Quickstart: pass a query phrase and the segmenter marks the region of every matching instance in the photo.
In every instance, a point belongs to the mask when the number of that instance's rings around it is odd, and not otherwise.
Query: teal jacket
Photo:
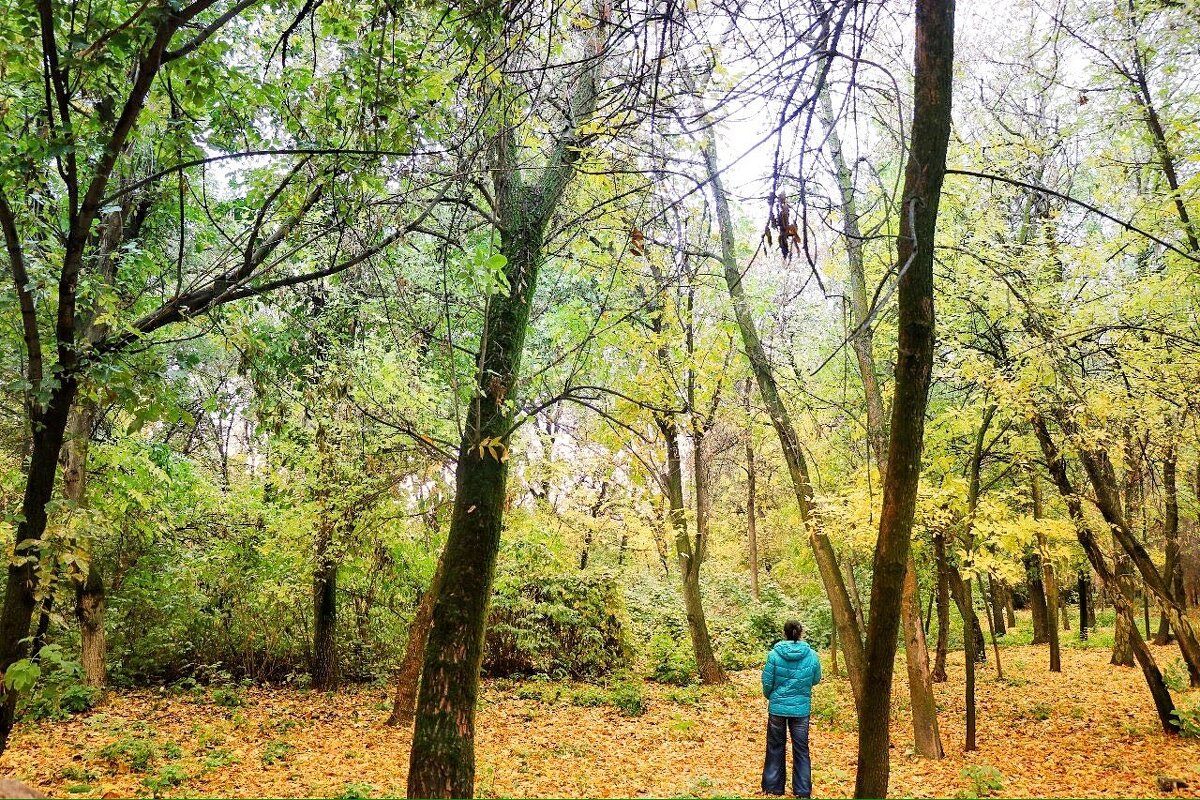
[[[785,641],[776,644],[769,654],[762,672],[762,687],[764,696],[769,700],[769,714],[787,717],[805,717],[811,714],[811,688],[821,681],[821,665],[816,652],[806,641]]]

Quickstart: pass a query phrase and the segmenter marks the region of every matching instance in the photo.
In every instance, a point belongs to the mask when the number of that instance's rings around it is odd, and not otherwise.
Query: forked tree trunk
[[[407,726],[413,721],[426,645],[431,624],[434,604],[441,582],[443,558],[439,557],[431,583],[421,595],[410,630],[404,657],[395,674],[393,709],[386,723],[390,726]]]
[[[917,0],[915,9],[914,106],[897,241],[898,335],[894,396],[880,527],[873,563],[869,621],[865,649],[864,685],[870,687],[859,706],[858,763],[855,797],[886,797],[890,772],[889,758],[891,689],[903,593],[921,466],[924,428],[934,351],[934,308],[933,271],[935,231],[950,130],[954,42],[954,0]]]
[[[408,797],[473,797],[475,770],[475,717],[486,621],[502,527],[508,472],[509,440],[513,425],[524,344],[544,251],[546,227],[574,173],[573,166],[580,153],[579,127],[587,123],[596,109],[598,70],[604,55],[608,13],[601,9],[599,24],[592,29],[593,48],[577,77],[570,102],[567,129],[556,139],[537,183],[526,182],[528,171],[518,157],[515,131],[511,119],[494,144],[494,200],[509,292],[490,296],[484,317],[484,335],[474,383],[475,397],[468,414],[458,452],[455,499],[443,559],[443,578],[434,605],[433,620],[425,650],[409,764]]]
[[[773,370],[761,341],[745,292],[737,259],[733,223],[718,164],[715,141],[711,135],[705,138],[703,148],[707,175],[713,194],[721,242],[721,258],[724,278],[731,299],[744,348],[763,402],[779,440],[802,521],[807,531],[814,558],[829,601],[857,708],[863,690],[863,663],[862,632],[838,565],[832,542],[821,529],[812,503],[813,493],[806,460],[795,428],[780,394]]]
[[[1133,609],[1123,593],[1114,586],[1116,579],[1106,562],[1094,535],[1088,526],[1079,495],[1069,477],[1065,461],[1053,440],[1044,419],[1036,414],[1031,423],[1052,480],[1067,505],[1069,515],[1075,525],[1077,536],[1091,565],[1110,594],[1119,613],[1132,623]],[[1172,698],[1148,646],[1131,623],[1131,639],[1136,661],[1141,669],[1154,703],[1160,724],[1165,732],[1177,733],[1179,729]],[[1085,595],[1081,592],[1081,603],[1085,603]]]
[[[672,417],[660,418],[659,426],[667,440],[667,472],[671,522],[675,533],[676,553],[680,569],[687,622],[701,684],[711,685],[726,683],[728,679],[715,657],[703,605],[700,583],[701,567],[706,556],[709,494],[709,482],[702,435],[696,436],[693,459],[696,512],[696,533],[694,540],[689,535],[682,489],[682,469],[678,430]]]

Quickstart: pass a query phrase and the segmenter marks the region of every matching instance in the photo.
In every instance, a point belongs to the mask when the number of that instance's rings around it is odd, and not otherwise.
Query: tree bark
[[[1052,561],[1050,559],[1045,534],[1039,529],[1036,535],[1036,557],[1041,566],[1041,584],[1045,590],[1044,604],[1045,610],[1046,639],[1049,645],[1049,671],[1054,672],[1061,672],[1061,660],[1058,623],[1060,600]],[[1031,477],[1031,491],[1034,520],[1042,519],[1042,499],[1040,482],[1035,472]]]
[[[17,525],[14,539],[23,558],[10,560],[3,607],[0,611],[0,672],[6,671],[11,665],[28,654],[26,643],[36,603],[36,564],[47,522],[46,507],[52,497],[69,414],[77,389],[76,378],[68,372],[52,392],[44,410],[36,413],[32,430],[32,447],[22,503],[22,517]],[[0,707],[0,753],[4,750],[14,722],[17,692],[7,691]]]
[[[917,576],[915,563],[910,555],[904,577],[903,620],[905,643],[905,652],[910,690],[910,701],[913,718],[914,742],[917,755],[938,760],[944,756],[937,716],[936,699],[934,694],[926,640],[919,613],[913,615],[910,610],[919,608]]]
[[[807,531],[814,558],[829,601],[857,708],[863,692],[863,662],[862,631],[839,568],[832,543],[821,529],[812,501],[813,493],[806,460],[796,431],[778,388],[774,373],[763,346],[743,286],[736,253],[734,227],[718,164],[715,140],[711,135],[705,137],[703,148],[707,174],[713,194],[721,242],[721,258],[725,282],[731,299],[744,348],[763,402],[779,440],[802,521]]]
[[[853,176],[846,162],[837,128],[830,95],[827,89],[821,92],[820,99],[827,129],[827,142],[839,190],[844,239],[847,254],[851,334],[850,343],[855,355],[866,404],[868,452],[874,455],[885,484],[888,470],[888,432],[883,399],[873,356],[873,337],[862,247],[863,238],[859,224]],[[922,756],[937,759],[944,755],[938,727],[926,635],[921,621],[915,561],[909,553],[901,598],[901,614],[905,637],[906,664],[913,720],[915,750]],[[867,628],[851,565],[846,561],[848,586],[861,629]]]
[[[889,724],[893,670],[901,612],[904,575],[908,564],[923,445],[924,426],[933,360],[934,336],[933,247],[950,130],[954,42],[954,0],[916,0],[915,13],[914,104],[908,162],[906,167],[897,250],[898,294],[898,340],[891,428],[879,532],[875,550],[869,620],[866,640],[864,685],[871,687],[859,707],[858,768],[855,793],[858,798],[886,796],[889,782]]]
[[[443,560],[443,577],[434,605],[433,620],[425,650],[409,766],[408,797],[473,797],[475,772],[475,718],[487,609],[491,594],[505,508],[509,450],[525,339],[544,250],[546,227],[574,173],[581,146],[578,129],[595,114],[599,63],[604,59],[607,14],[601,13],[601,21],[593,30],[593,50],[577,76],[569,106],[569,126],[554,143],[536,186],[526,182],[524,164],[519,163],[514,123],[510,119],[494,145],[494,200],[509,293],[489,297],[474,386],[475,392],[458,451],[455,498]]]
[[[946,682],[948,678],[946,671],[946,662],[948,650],[950,619],[950,592],[944,535],[939,532],[934,534],[934,545],[937,576],[936,605],[938,624],[938,632],[935,662],[931,677],[933,682]]]
[[[1110,594],[1119,613],[1132,623],[1133,611],[1124,594],[1115,587],[1115,577],[1108,567],[1094,534],[1087,525],[1080,497],[1069,477],[1065,461],[1053,440],[1045,421],[1039,414],[1032,418],[1033,428],[1053,483],[1055,484],[1067,505],[1069,515],[1075,525],[1077,537],[1091,565]],[[1169,691],[1148,647],[1132,624],[1132,645],[1137,663],[1141,669],[1152,697],[1161,726],[1168,733],[1177,733],[1179,729],[1174,714],[1175,708]],[[1085,603],[1084,595],[1081,591],[1081,604]]]
[[[338,563],[332,552],[332,529],[335,524],[333,520],[323,520],[317,543],[317,563],[314,569],[312,587],[314,620],[312,661],[310,674],[312,689],[320,691],[331,691],[337,688],[339,677],[339,663],[336,642],[337,618],[337,583]]]
[[[106,649],[104,618],[106,599],[104,580],[94,550],[94,542],[86,543],[88,567],[83,576],[74,580],[76,597],[75,612],[81,631],[81,647],[80,658],[86,685],[101,689],[107,686]],[[63,449],[63,494],[75,510],[87,508],[87,461],[96,408],[92,402],[79,402],[73,408],[68,420]]]
[[[1165,543],[1165,560],[1163,572],[1163,578],[1177,603],[1183,601],[1176,589],[1179,580],[1179,547],[1178,540],[1179,518],[1177,475],[1177,461],[1174,447],[1172,445],[1162,463],[1162,473],[1164,500],[1164,511],[1163,532]],[[1170,644],[1171,632],[1169,620],[1165,614],[1160,614],[1159,627],[1153,642],[1158,645]]]
[[[748,547],[748,556],[752,597],[756,601],[760,600],[758,543],[757,534],[757,474],[752,420],[747,433],[745,450],[747,477],[747,504],[746,508]],[[750,409],[751,379],[747,379],[745,390],[745,402],[747,413]]]
[[[433,607],[440,588],[444,560],[440,555],[430,584],[422,594],[410,629],[405,653],[394,679],[394,699],[392,712],[386,722],[388,726],[406,726],[413,723],[426,644],[432,622]]]
[[[1006,635],[1006,627],[1003,612],[1002,589],[997,578],[993,574],[988,574],[988,590],[990,597],[990,604],[992,620],[992,636],[998,637]]]
[[[677,431],[673,418],[669,417],[659,424],[667,440],[668,485],[672,526],[675,531],[676,553],[680,568],[687,622],[701,684],[712,685],[726,683],[728,679],[715,656],[703,606],[700,582],[701,567],[706,555],[708,530],[709,482],[703,434],[696,435],[692,462],[696,511],[696,534],[694,540],[689,536],[682,490],[682,465]]]

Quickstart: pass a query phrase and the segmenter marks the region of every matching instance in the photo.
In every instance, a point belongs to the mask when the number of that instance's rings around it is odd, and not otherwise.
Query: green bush
[[[554,677],[596,678],[627,666],[628,655],[623,622],[624,608],[615,579],[606,575],[550,574],[514,573],[498,577],[488,619],[483,670],[490,677],[520,674],[545,674]]]
[[[610,691],[610,698],[612,703],[623,716],[641,716],[647,711],[647,704],[640,684],[632,680],[623,680],[616,683]]]
[[[36,663],[28,659],[30,687],[22,698],[21,717],[37,720],[48,719],[59,720],[91,709],[99,699],[100,691],[83,683],[83,671],[78,661],[66,656],[61,646],[56,644],[44,646],[40,651]]]
[[[148,777],[142,781],[143,785],[150,790],[154,798],[159,797],[164,790],[181,785],[189,779],[189,774],[181,767],[177,765],[166,765],[154,776]]]
[[[971,788],[959,796],[970,798],[982,798],[987,797],[1003,789],[1003,776],[997,769],[989,765],[969,765],[960,772],[961,776],[968,779],[972,782]]]
[[[1181,659],[1176,658],[1167,664],[1166,668],[1163,672],[1163,676],[1164,682],[1168,689],[1175,692],[1182,692],[1188,689],[1190,685],[1190,678],[1185,664]]]
[[[1178,724],[1181,735],[1194,738],[1200,738],[1200,705],[1194,705],[1187,707],[1177,707],[1171,712]]]
[[[105,746],[98,751],[99,756],[115,764],[122,765],[135,772],[146,772],[160,760],[177,760],[183,753],[175,743],[158,744],[153,738],[128,736],[121,737]]]
[[[686,639],[681,640],[666,633],[659,633],[652,638],[647,649],[647,656],[649,664],[648,677],[656,682],[682,687],[694,684],[698,679],[697,668],[690,644]]]

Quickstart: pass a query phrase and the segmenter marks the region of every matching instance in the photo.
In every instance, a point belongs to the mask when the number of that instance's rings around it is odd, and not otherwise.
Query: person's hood
[[[795,641],[785,640],[777,643],[773,649],[777,653],[786,660],[791,661],[800,661],[810,656],[814,652],[808,643],[804,641]]]

